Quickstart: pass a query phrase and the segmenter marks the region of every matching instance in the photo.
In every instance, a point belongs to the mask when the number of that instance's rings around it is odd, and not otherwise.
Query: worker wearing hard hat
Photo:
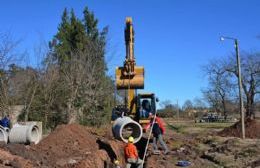
[[[139,158],[137,149],[135,145],[134,144],[134,139],[131,135],[128,139],[128,142],[126,146],[124,151],[125,151],[126,162],[127,162],[126,168],[130,168],[133,165],[137,166],[137,168],[142,168],[142,163],[143,161]]]
[[[117,159],[115,160],[114,161],[115,168],[121,168],[120,165],[119,159],[118,161]]]

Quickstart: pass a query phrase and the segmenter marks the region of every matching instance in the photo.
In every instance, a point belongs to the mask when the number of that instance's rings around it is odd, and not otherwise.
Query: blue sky
[[[133,0],[129,1],[117,0],[47,0],[38,1],[34,0],[10,0],[6,1],[2,0],[0,4],[0,32],[10,31],[16,39],[23,39],[20,48],[32,53],[34,48],[43,40],[49,41],[57,31],[57,27],[60,21],[61,15],[64,8],[73,8],[78,16],[82,17],[83,8],[87,6],[94,12],[99,21],[99,28],[109,25],[109,30],[107,54],[107,58],[109,69],[108,73],[113,76],[115,67],[122,64],[125,56],[124,35],[123,36],[125,16],[132,16],[135,30],[135,55],[137,60],[137,64],[145,66],[145,91],[154,92],[157,94],[161,101],[168,99],[174,102],[178,99],[181,105],[187,98],[192,100],[196,97],[201,97],[201,88],[206,87],[207,82],[201,70],[201,66],[205,65],[210,59],[226,56],[234,50],[232,41],[219,42],[219,36],[224,35],[239,38],[241,50],[254,51],[259,51],[260,47],[260,40],[256,38],[260,33],[260,24],[259,20],[260,12],[260,0],[151,0]],[[31,63],[34,64],[36,59],[31,53]]]

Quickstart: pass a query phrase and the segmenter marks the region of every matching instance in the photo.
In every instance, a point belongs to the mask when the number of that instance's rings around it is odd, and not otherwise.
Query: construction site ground
[[[248,121],[246,131],[250,131],[250,138],[244,140],[233,136],[238,136],[239,124],[232,126],[235,123],[195,123],[191,120],[181,120],[165,119],[167,126],[167,130],[164,138],[171,151],[168,155],[152,155],[152,143],[149,146],[145,167],[150,168],[172,168],[177,167],[177,162],[181,160],[187,160],[192,164],[188,167],[194,168],[235,167],[233,168],[248,167],[260,167],[260,141],[259,137],[260,125],[260,121]],[[125,167],[123,147],[126,144],[113,138],[110,124],[101,128],[91,128],[82,126],[75,124],[71,125],[63,125],[59,126],[51,133],[47,136],[37,145],[5,144],[0,144],[0,167],[26,167],[30,168],[35,167],[40,167],[44,168],[51,167],[95,168],[113,167],[112,161],[117,158],[121,162],[121,166]],[[147,134],[136,144],[140,152],[141,158],[144,152],[144,148],[147,141]]]

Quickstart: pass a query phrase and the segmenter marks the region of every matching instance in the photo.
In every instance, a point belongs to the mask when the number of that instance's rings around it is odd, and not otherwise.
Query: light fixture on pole
[[[237,76],[238,74],[238,78],[239,94],[240,107],[240,111],[241,119],[242,139],[245,139],[245,131],[244,114],[244,109],[242,93],[242,87],[241,70],[240,62],[239,47],[238,40],[235,38],[223,36],[219,38],[221,39],[219,40],[224,41],[226,39],[233,40],[235,44],[236,57],[237,65],[237,69],[236,73],[238,73]]]

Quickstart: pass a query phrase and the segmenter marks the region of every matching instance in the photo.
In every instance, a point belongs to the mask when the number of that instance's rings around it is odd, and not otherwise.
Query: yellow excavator
[[[117,67],[115,72],[116,82],[116,86],[117,90],[125,91],[125,97],[124,106],[120,105],[115,107],[112,113],[112,121],[114,122],[113,131],[115,136],[125,141],[128,136],[134,136],[136,143],[142,134],[142,126],[151,121],[148,119],[149,113],[155,113],[156,109],[156,102],[159,100],[156,98],[154,93],[138,93],[138,89],[144,89],[144,66],[137,66],[134,53],[134,32],[133,25],[131,17],[127,17],[126,20],[125,30],[124,35],[125,33],[126,57],[123,66]],[[128,130],[128,133],[125,135],[121,135],[124,129]],[[146,108],[146,114],[141,112]]]

